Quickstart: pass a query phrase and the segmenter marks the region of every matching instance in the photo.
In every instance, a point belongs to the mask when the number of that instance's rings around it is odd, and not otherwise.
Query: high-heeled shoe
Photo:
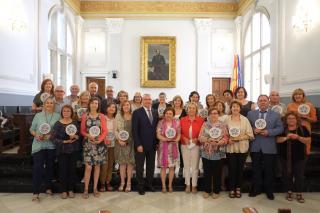
[[[127,183],[125,190],[125,192],[131,192],[131,183]]]
[[[162,193],[166,193],[167,191],[166,186],[162,186]]]
[[[93,192],[94,197],[98,198],[99,196],[100,198],[100,192],[96,189],[94,189]]]
[[[118,189],[118,191],[123,191],[124,189],[124,187],[125,183],[121,183]]]

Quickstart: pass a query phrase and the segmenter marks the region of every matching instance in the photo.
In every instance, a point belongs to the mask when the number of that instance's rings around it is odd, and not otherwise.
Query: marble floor
[[[164,194],[160,192],[151,193],[147,192],[145,196],[141,196],[134,192],[129,193],[119,192],[106,192],[99,198],[94,198],[91,193],[89,199],[85,200],[81,197],[81,194],[77,194],[76,198],[63,200],[57,194],[50,198],[42,194],[40,203],[33,203],[31,200],[31,194],[26,194],[0,193],[0,213],[7,213],[15,212],[20,213],[78,213],[82,212],[87,213],[97,213],[101,210],[108,210],[112,213],[145,213],[158,213],[165,212],[172,213],[205,212],[241,213],[243,207],[255,207],[259,213],[276,213],[278,208],[291,208],[293,213],[320,213],[320,193],[304,193],[306,203],[302,204],[295,201],[290,202],[286,201],[283,194],[275,194],[275,200],[271,201],[267,200],[264,194],[254,198],[249,198],[247,194],[243,194],[242,199],[232,199],[228,198],[227,193],[223,192],[217,200],[210,197],[205,200],[202,196],[202,191],[195,194],[186,194],[183,192],[177,192]]]

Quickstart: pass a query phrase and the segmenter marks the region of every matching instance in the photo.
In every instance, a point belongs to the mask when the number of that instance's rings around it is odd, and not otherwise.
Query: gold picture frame
[[[143,36],[140,41],[141,49],[141,62],[140,64],[141,68],[140,81],[141,87],[171,88],[176,87],[176,37],[172,36]]]

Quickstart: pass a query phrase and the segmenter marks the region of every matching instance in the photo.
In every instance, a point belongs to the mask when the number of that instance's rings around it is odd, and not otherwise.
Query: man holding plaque
[[[277,152],[276,145],[276,136],[282,133],[283,129],[283,125],[281,119],[280,114],[269,109],[269,97],[266,95],[260,95],[258,98],[258,110],[250,111],[247,118],[248,118],[254,131],[255,139],[251,142],[250,149],[250,153],[252,161],[253,178],[251,191],[249,195],[250,197],[254,197],[260,194],[263,186],[266,193],[268,199],[274,200],[273,190],[274,168],[274,160],[276,156]],[[263,172],[264,178],[262,175]]]
[[[145,195],[144,186],[143,173],[144,163],[146,159],[146,171],[147,185],[149,190],[153,192],[156,191],[152,185],[153,178],[155,165],[155,155],[158,142],[156,136],[156,129],[158,121],[158,112],[151,107],[152,100],[150,94],[144,94],[142,101],[143,107],[140,108],[134,111],[132,117],[132,130],[134,142],[136,152],[135,156],[136,166],[136,173],[138,184],[138,191],[140,195]]]

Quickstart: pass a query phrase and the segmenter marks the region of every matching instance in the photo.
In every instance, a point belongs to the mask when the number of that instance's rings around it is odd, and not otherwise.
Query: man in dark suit
[[[251,142],[250,147],[250,154],[252,161],[253,178],[252,183],[252,188],[249,196],[254,197],[260,194],[262,190],[263,185],[268,199],[273,200],[274,198],[273,192],[274,166],[274,161],[277,153],[276,144],[276,136],[280,135],[283,131],[283,125],[279,113],[273,111],[269,109],[269,97],[266,95],[260,95],[258,98],[258,104],[259,108],[258,110],[250,111],[247,116],[247,117],[250,122],[255,134],[255,139]],[[263,125],[260,129],[256,127],[255,122],[259,119],[263,119],[266,123],[266,127],[262,129]]]
[[[144,94],[142,100],[143,107],[139,108],[133,112],[132,121],[132,132],[134,141],[135,151],[136,171],[136,175],[138,183],[138,191],[141,196],[145,194],[143,174],[144,164],[146,159],[146,186],[150,191],[154,192],[155,190],[152,184],[154,174],[155,164],[155,155],[158,142],[156,136],[156,129],[158,121],[158,115],[157,111],[153,110],[151,106],[152,102],[151,96],[148,94]]]

